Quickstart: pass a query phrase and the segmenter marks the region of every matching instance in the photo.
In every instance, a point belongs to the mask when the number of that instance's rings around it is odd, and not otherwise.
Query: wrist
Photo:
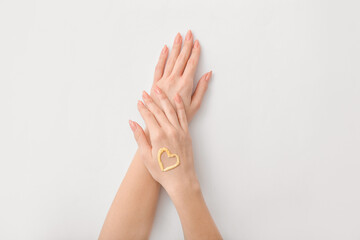
[[[183,178],[182,180],[175,183],[172,183],[165,186],[164,187],[167,192],[169,196],[173,201],[182,197],[186,195],[189,195],[201,193],[201,190],[200,185],[197,178],[195,174],[192,174],[191,176]]]

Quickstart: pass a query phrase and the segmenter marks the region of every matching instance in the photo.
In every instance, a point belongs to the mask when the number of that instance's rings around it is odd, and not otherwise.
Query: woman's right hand
[[[154,179],[160,183],[165,189],[169,195],[179,215],[184,233],[185,239],[222,239],[222,238],[211,216],[201,192],[200,186],[195,173],[191,138],[189,134],[186,114],[184,104],[179,94],[176,94],[174,99],[176,111],[166,96],[158,87],[155,90],[158,101],[164,111],[160,108],[146,92],[142,93],[145,104],[139,101],[138,108],[143,119],[144,119],[150,135],[150,141],[149,143],[142,128],[137,123],[130,121],[130,125],[134,133],[135,138],[139,146],[140,153],[144,155],[143,159],[146,167]],[[158,150],[166,147],[170,152],[178,155],[180,160],[180,165],[173,165],[173,168],[168,171],[162,171],[158,163]]]
[[[143,157],[145,165],[148,170],[154,179],[160,183],[170,195],[180,188],[192,186],[198,186],[198,182],[194,168],[192,145],[191,138],[188,129],[188,124],[184,104],[179,94],[176,94],[174,100],[176,108],[175,110],[167,96],[157,87],[155,88],[156,98],[160,106],[157,105],[153,98],[144,91],[143,96],[144,103],[140,101],[138,103],[138,108],[141,115],[144,120],[149,131],[150,139],[149,143],[141,126],[135,122],[130,121],[130,126],[134,133],[134,136],[139,146],[139,150]],[[158,161],[158,151],[165,146],[170,152],[178,155],[180,160],[180,165],[168,171],[164,172],[160,167]],[[162,156],[167,155],[162,153]]]

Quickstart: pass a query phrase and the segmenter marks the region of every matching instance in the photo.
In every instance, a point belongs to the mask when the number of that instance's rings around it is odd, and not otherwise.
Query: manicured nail
[[[150,97],[146,91],[145,92],[144,90],[142,95],[144,99],[149,99]]]
[[[181,98],[179,94],[178,93],[174,96],[176,97],[174,98],[177,103],[181,103]]]
[[[180,43],[182,39],[182,37],[180,33],[176,33],[178,34],[176,35],[174,43]]]
[[[186,35],[185,40],[190,40],[192,35],[191,29],[190,31],[189,29]]]
[[[197,39],[194,44],[194,48],[198,48],[199,47],[199,43]]]
[[[167,51],[167,46],[165,44],[161,52],[163,54],[165,54]]]
[[[208,82],[212,74],[212,71],[208,72],[205,78],[206,82],[207,80]]]
[[[144,106],[143,102],[139,100],[138,101],[138,106]]]
[[[133,121],[129,120],[129,124],[133,132],[134,131],[136,130],[136,125]]]
[[[157,86],[155,86],[155,89],[154,89],[157,94],[161,94],[161,89]]]

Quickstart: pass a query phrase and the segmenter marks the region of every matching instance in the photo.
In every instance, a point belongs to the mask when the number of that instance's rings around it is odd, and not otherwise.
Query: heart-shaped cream
[[[170,153],[170,152],[167,148],[163,147],[164,148],[160,148],[158,152],[158,161],[161,171],[165,172],[173,169],[180,165],[179,155],[178,157],[178,155],[174,153]],[[169,159],[175,157],[177,161],[176,162],[175,164],[165,168],[165,170],[163,164],[161,160],[161,156],[163,152],[166,152]]]

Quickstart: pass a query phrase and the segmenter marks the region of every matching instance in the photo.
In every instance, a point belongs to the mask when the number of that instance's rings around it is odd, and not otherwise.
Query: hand
[[[179,94],[175,95],[174,99],[176,111],[166,95],[162,92],[160,88],[155,87],[156,97],[153,98],[144,91],[143,96],[144,103],[140,101],[138,103],[138,109],[148,128],[150,136],[150,143],[149,143],[141,126],[135,122],[130,121],[130,126],[134,133],[134,136],[139,146],[139,150],[143,156],[144,162],[146,167],[154,179],[162,185],[169,194],[181,186],[196,186],[198,183],[194,169],[192,145],[191,138],[188,129],[188,124],[184,104]],[[160,170],[157,157],[159,149],[163,147],[169,148],[170,152],[178,155],[180,159],[180,165],[170,171],[164,172]],[[156,98],[163,110],[155,103],[154,98]]]
[[[211,71],[203,75],[200,79],[193,94],[194,78],[200,55],[200,45],[198,40],[196,40],[193,45],[193,36],[191,31],[189,30],[186,35],[183,48],[181,50],[182,40],[182,36],[178,33],[175,38],[169,58],[167,60],[168,53],[168,49],[166,45],[164,46],[155,69],[153,85],[150,96],[156,96],[154,90],[157,85],[169,98],[173,105],[175,104],[173,100],[176,93],[179,93],[183,100],[189,123],[199,108],[201,104],[208,85],[208,82],[213,72]],[[157,97],[153,100],[158,103]]]
[[[200,186],[195,173],[191,140],[188,129],[188,124],[185,111],[185,107],[180,95],[176,93],[174,100],[176,108],[175,110],[166,96],[159,87],[155,87],[156,97],[152,98],[145,92],[143,92],[143,99],[145,104],[139,100],[138,105],[139,111],[149,131],[150,137],[150,142],[148,141],[144,132],[140,125],[134,122],[130,121],[130,126],[133,131],[146,167],[154,179],[160,183],[165,189],[169,195],[179,215],[184,233],[185,239],[222,239],[222,238],[211,216],[201,192]],[[180,165],[166,172],[161,171],[159,166],[157,157],[159,149],[165,147],[180,157]],[[163,110],[154,102],[154,98],[157,99]]]

